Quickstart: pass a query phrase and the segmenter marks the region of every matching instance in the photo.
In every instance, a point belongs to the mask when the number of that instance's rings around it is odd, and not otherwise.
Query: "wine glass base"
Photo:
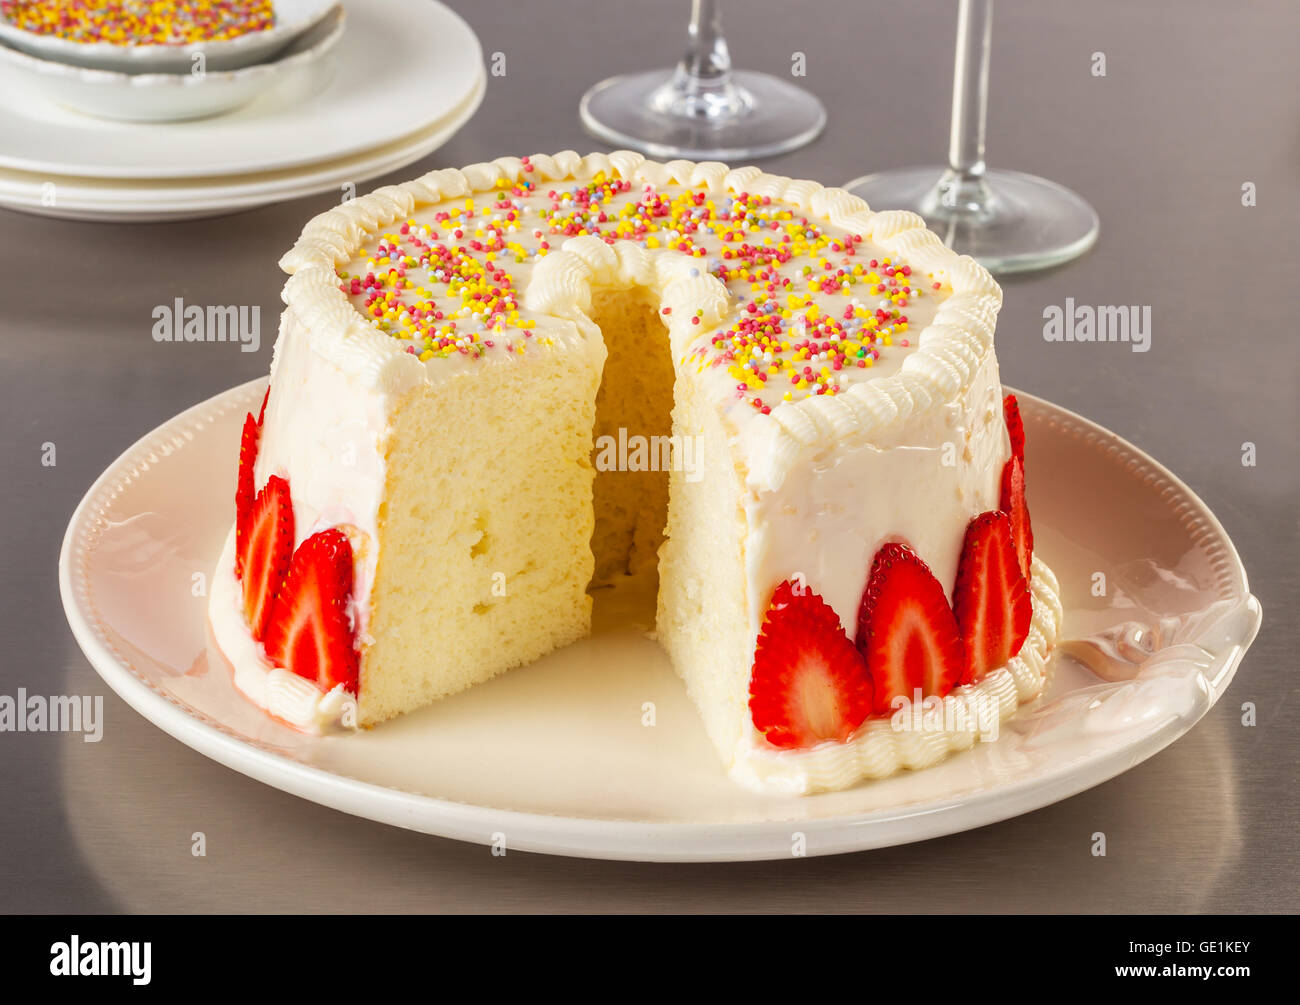
[[[952,177],[943,167],[922,167],[887,171],[860,177],[844,185],[847,190],[864,199],[873,210],[905,209],[918,213],[949,247],[961,254],[971,255],[993,273],[1010,273],[1044,269],[1072,260],[1090,249],[1098,238],[1099,222],[1097,214],[1087,202],[1071,190],[1041,177],[1005,170],[987,170],[983,176],[985,201],[976,203],[957,198],[958,206],[944,205],[943,191],[955,196],[954,188],[937,189],[940,179]]]
[[[661,70],[611,77],[595,85],[581,99],[580,114],[584,127],[594,136],[616,146],[636,149],[654,157],[725,161],[773,156],[806,145],[819,135],[827,121],[823,104],[808,91],[772,75],[749,71],[732,71],[731,80],[745,105],[737,112],[715,116],[678,114],[656,110],[655,100],[674,79],[674,70]]]

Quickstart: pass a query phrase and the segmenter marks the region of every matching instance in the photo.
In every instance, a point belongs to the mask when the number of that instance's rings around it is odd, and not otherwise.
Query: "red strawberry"
[[[900,695],[912,701],[915,689],[920,689],[923,697],[944,696],[962,681],[967,663],[958,625],[943,589],[926,564],[907,547],[892,542],[883,546],[876,554],[859,610],[856,644],[864,659],[874,688],[874,713],[885,716],[893,712],[892,701]]]
[[[1023,423],[1020,412],[1018,402],[1014,394],[1007,393],[1003,400],[1004,417],[1011,444],[1012,456],[1019,458],[1023,461],[1025,440]]]
[[[266,407],[269,396],[269,385],[268,385],[257,419],[257,424],[259,431],[263,424]]]
[[[258,451],[259,439],[259,428],[252,415],[248,413],[243,427],[240,446],[236,497],[235,495],[237,536],[245,528],[255,500],[254,467]],[[238,578],[243,576],[243,549],[237,547],[235,572]]]
[[[872,685],[861,657],[845,633],[835,612],[822,598],[806,589],[797,594],[788,579],[776,589],[758,638],[752,670],[749,703],[755,728],[764,734],[769,742],[780,748],[808,747],[826,741],[846,741],[871,712]]]
[[[954,612],[961,631],[967,658],[967,681],[979,680],[990,671],[1003,665],[1018,653],[1028,633],[1032,612],[1031,602],[1025,578],[1021,572],[1012,538],[1011,517],[1000,510],[979,514],[968,525],[960,558],[955,594]]]
[[[1013,456],[1004,466],[1002,475],[1001,492],[999,508],[1010,516],[1012,538],[1022,575],[1029,581],[1033,546],[1033,533],[1026,501],[1023,462],[1020,457]]]
[[[284,585],[275,602],[265,641],[267,654],[276,664],[318,684],[326,692],[340,683],[354,695],[357,689],[359,662],[348,612],[348,603],[353,581],[353,554],[348,536],[336,529],[327,529],[311,536],[300,545],[293,557]]]
[[[243,568],[243,593],[245,614],[254,638],[261,641],[266,630],[274,598],[282,583],[293,553],[294,521],[288,481],[273,474],[257,496],[245,526],[237,531],[237,561]]]

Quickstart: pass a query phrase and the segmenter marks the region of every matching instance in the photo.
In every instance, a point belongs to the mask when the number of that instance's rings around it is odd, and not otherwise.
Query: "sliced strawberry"
[[[926,564],[906,546],[890,542],[877,551],[859,610],[856,646],[862,654],[873,685],[875,715],[889,715],[893,710],[892,701],[901,695],[911,701],[918,688],[924,697],[945,695],[960,683],[965,673],[966,659],[958,624],[942,587]]]
[[[1011,517],[1002,511],[989,511],[976,516],[968,526],[960,558],[955,594],[954,612],[961,631],[967,659],[967,681],[979,680],[987,673],[1003,665],[1018,653],[1028,633],[1032,610],[1026,579],[1021,572],[1012,538]]]
[[[1025,440],[1023,423],[1020,412],[1018,402],[1014,394],[1009,393],[1004,396],[1003,405],[1005,422],[1010,439],[1012,456],[1019,458],[1023,461]]]
[[[260,640],[264,637],[274,598],[281,586],[292,556],[294,536],[294,521],[288,481],[273,474],[257,496],[245,526],[237,529],[237,561],[243,569],[243,594],[245,614],[254,638]]]
[[[1010,516],[1012,538],[1022,575],[1029,581],[1033,546],[1033,533],[1025,496],[1023,459],[1013,456],[1004,466],[1002,475],[1001,492],[999,508]]]
[[[259,428],[251,413],[247,413],[242,431],[239,458],[236,497],[236,519],[237,535],[240,529],[245,529],[255,501],[254,467],[258,451],[259,441]],[[237,548],[235,569],[237,577],[243,577],[243,548]]]
[[[266,636],[265,644],[268,657],[278,665],[316,683],[325,692],[340,684],[355,695],[357,688],[359,665],[348,609],[353,580],[353,555],[349,538],[338,529],[327,529],[306,539],[295,552],[284,585],[275,602]]]
[[[269,398],[269,385],[268,385],[257,419],[257,424],[259,431],[263,424],[267,402]]]
[[[798,593],[787,579],[775,591],[758,638],[752,670],[749,703],[754,725],[773,745],[783,748],[809,747],[824,741],[846,741],[871,712],[872,686],[861,657],[845,633],[838,616],[823,599],[805,588]]]

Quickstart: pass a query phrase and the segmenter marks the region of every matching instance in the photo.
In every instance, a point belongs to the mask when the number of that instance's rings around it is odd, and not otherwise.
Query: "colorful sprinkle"
[[[118,45],[179,45],[196,42],[218,41],[269,29],[276,23],[272,0],[0,0],[0,15],[16,27],[37,34],[53,36],[84,43],[108,43]]]
[[[351,277],[340,272],[340,287],[377,329],[406,342],[421,360],[450,356],[477,357],[494,348],[523,354],[539,321],[520,306],[519,290],[532,266],[570,236],[594,235],[610,243],[633,240],[648,249],[668,249],[700,261],[690,275],[709,274],[726,284],[737,304],[728,328],[702,332],[685,358],[699,369],[722,368],[734,382],[735,396],[766,415],[776,402],[841,392],[845,372],[873,367],[892,348],[910,348],[908,306],[938,294],[942,284],[933,277],[914,278],[911,265],[891,257],[861,259],[864,237],[810,221],[791,205],[755,194],[719,195],[702,187],[661,189],[601,174],[587,182],[537,183],[527,162],[519,182],[501,181],[493,193],[444,203],[382,235]],[[690,325],[705,328],[702,310],[691,316]]]

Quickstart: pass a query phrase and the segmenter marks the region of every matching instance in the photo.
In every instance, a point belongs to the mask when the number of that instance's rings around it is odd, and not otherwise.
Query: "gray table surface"
[[[55,562],[65,523],[89,483],[132,441],[181,409],[268,370],[271,338],[253,355],[230,345],[161,346],[150,340],[151,308],[179,296],[192,303],[259,303],[275,318],[282,277],[274,264],[307,219],[335,201],[327,194],[215,220],[143,226],[62,222],[0,210],[0,481],[5,529],[0,692],[106,694],[103,742],[56,734],[0,733],[0,910],[19,911],[903,911],[1257,912],[1297,910],[1300,836],[1295,780],[1300,743],[1295,717],[1297,511],[1296,294],[1300,67],[1293,54],[1300,13],[1291,2],[1105,3],[1005,3],[995,20],[988,150],[992,164],[1043,174],[1086,194],[1102,216],[1101,241],[1085,259],[1043,274],[1007,281],[998,338],[1003,380],[1094,418],[1163,460],[1209,503],[1235,540],[1265,611],[1264,626],[1226,699],[1176,745],[1112,781],[1051,807],[973,832],[873,853],[762,864],[667,866],[594,862],[489,850],[359,820],[276,791],[209,761],[151,726],[104,687],[72,639],[59,602]],[[835,184],[865,171],[938,160],[946,144],[955,4],[749,1],[728,3],[733,56],[746,67],[785,70],[795,49],[808,54],[806,84],[827,102],[827,133],[809,148],[764,163],[767,169]],[[509,153],[598,148],[580,129],[576,105],[585,86],[609,74],[676,59],[687,4],[455,0],[490,52],[506,53],[507,75],[491,79],[480,114],[432,157],[363,188]],[[1088,304],[1150,304],[1154,315],[1152,351],[1044,343],[1041,310],[1069,296]],[[1092,832],[1108,834],[1108,856],[1090,855]],[[1241,725],[1241,702],[1258,704],[1258,725]],[[190,834],[207,834],[207,857],[190,855]],[[1242,442],[1257,444],[1258,466],[1241,466]],[[1256,183],[1258,206],[1242,207],[1242,183]],[[44,441],[57,444],[57,466],[39,463]],[[1091,75],[1093,52],[1106,53],[1106,77]]]

